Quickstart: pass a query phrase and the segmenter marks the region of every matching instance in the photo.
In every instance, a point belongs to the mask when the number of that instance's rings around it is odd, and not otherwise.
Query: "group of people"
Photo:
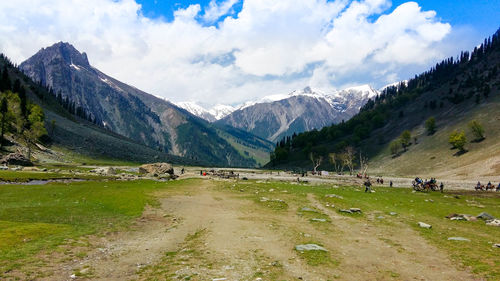
[[[365,191],[366,192],[371,192],[371,188],[372,184],[369,176],[365,176],[366,180],[364,181]],[[384,184],[384,179],[382,178],[376,178],[377,184]],[[392,179],[389,184],[390,187],[393,187],[393,184]]]
[[[423,188],[424,188],[427,186],[429,186],[432,190],[436,190],[437,188],[437,182],[436,178],[432,178],[429,180],[425,179],[425,181],[418,177],[416,177],[414,181],[414,189],[415,187],[415,186],[419,186]],[[443,192],[444,187],[444,183],[442,181],[439,186],[440,191]]]
[[[485,190],[493,189],[491,190],[495,189],[494,185],[493,185],[490,180],[486,186],[485,186],[480,183],[480,181],[479,180],[475,188],[477,190],[482,190],[487,189]],[[500,191],[500,182],[496,188],[497,193],[499,191]]]

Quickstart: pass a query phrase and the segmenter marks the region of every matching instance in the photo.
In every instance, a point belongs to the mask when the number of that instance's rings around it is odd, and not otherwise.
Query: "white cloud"
[[[169,23],[164,19],[151,19],[144,17],[139,4],[132,0],[20,0],[16,1],[0,1],[0,49],[19,64],[41,48],[59,41],[71,42],[78,50],[87,52],[91,64],[117,79],[159,96],[175,101],[189,100],[202,102],[206,104],[237,103],[275,93],[285,93],[309,85],[323,88],[367,82],[377,87],[391,79],[406,79],[408,69],[419,71],[448,55],[455,55],[460,49],[445,40],[452,32],[450,24],[440,22],[435,12],[422,10],[416,2],[408,2],[387,13],[391,4],[389,0],[368,0],[364,1],[290,0],[271,1],[265,0],[243,0],[241,11],[236,16],[232,9],[239,0],[211,1],[208,7],[193,5],[175,11],[173,20]],[[218,21],[217,26],[207,25]],[[228,13],[233,16],[224,18]]]
[[[237,0],[227,0],[221,4],[217,4],[215,0],[211,0],[209,4],[209,6],[205,11],[203,18],[204,21],[210,23],[216,22],[220,17],[225,15],[229,13],[234,5],[239,1]]]

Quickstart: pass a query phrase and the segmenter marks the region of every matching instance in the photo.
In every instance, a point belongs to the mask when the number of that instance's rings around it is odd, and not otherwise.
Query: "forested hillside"
[[[346,122],[284,138],[276,146],[268,167],[284,167],[298,169],[311,169],[313,160],[323,159],[318,169],[334,169],[334,162],[344,162],[347,150],[355,151],[352,156],[356,158],[353,165],[360,165],[360,159],[366,157],[371,161],[370,170],[383,171],[383,167],[392,163],[400,163],[387,170],[396,173],[410,173],[412,169],[398,170],[402,160],[413,151],[423,149],[421,153],[425,152],[424,147],[446,147],[447,149],[431,157],[438,159],[450,155],[451,160],[472,158],[470,165],[480,160],[473,157],[479,151],[484,151],[487,147],[495,147],[496,142],[490,143],[500,130],[498,123],[498,99],[500,84],[500,30],[471,52],[463,52],[455,58],[451,57],[440,62],[436,66],[406,82],[386,89],[374,99],[369,101],[358,114]],[[462,129],[469,140],[465,143],[480,144],[475,150],[469,149],[469,153],[456,153],[449,141],[449,135],[456,129],[460,134]],[[478,143],[470,131],[468,124],[475,118],[482,119],[488,135],[485,140]],[[433,163],[417,157],[414,161],[426,161],[425,165],[417,165],[431,169],[437,165],[445,166],[446,163]],[[433,116],[435,129],[427,131],[425,122]],[[484,121],[495,120],[494,125]],[[482,114],[486,114],[489,118],[481,118]]]
[[[29,156],[35,161],[69,161],[73,156],[90,157],[97,159],[108,159],[143,162],[164,161],[189,164],[202,163],[170,155],[154,149],[138,144],[131,140],[110,131],[96,124],[96,119],[74,106],[65,99],[60,99],[51,89],[34,82],[20,71],[6,56],[0,54],[1,86],[0,107],[3,132],[5,139],[2,143],[2,153],[14,152],[20,150]],[[51,149],[45,151],[43,159],[38,159],[36,155],[30,153],[32,149],[40,152],[34,143],[41,143]],[[65,155],[59,151],[70,151],[72,155]]]

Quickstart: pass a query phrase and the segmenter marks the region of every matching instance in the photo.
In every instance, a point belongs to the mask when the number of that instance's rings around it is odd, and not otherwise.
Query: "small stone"
[[[325,197],[330,198],[334,198],[343,199],[343,197],[335,194],[329,194],[325,195]]]
[[[377,219],[385,219],[385,217],[383,216],[378,216]]]
[[[362,212],[360,208],[350,208],[349,210],[354,213],[361,213]]]
[[[470,240],[466,238],[462,237],[449,237],[448,240],[453,241],[464,241],[469,242]]]
[[[304,244],[300,245],[296,245],[295,247],[295,250],[300,251],[323,251],[327,252],[328,250],[323,247],[316,244]]]
[[[275,190],[271,188],[270,190],[269,188],[269,192],[273,192]]]
[[[478,219],[489,220],[493,220],[496,218],[491,215],[485,212],[483,212],[481,213],[477,216]]]
[[[494,244],[493,247],[500,248],[500,243],[496,244]]]
[[[303,207],[302,209],[301,207],[301,211],[308,212],[317,212],[317,211],[311,208],[307,207]]]
[[[486,224],[486,225],[491,226],[500,226],[500,219],[493,219],[495,220],[488,221]]]
[[[339,212],[347,213],[352,214],[352,211],[350,210],[344,209],[340,209]]]
[[[418,222],[418,224],[421,228],[425,228],[428,229],[432,228],[432,226],[426,223],[422,222]]]
[[[388,213],[392,216],[394,216],[398,214],[395,212],[392,212]]]
[[[76,275],[74,274],[73,274],[69,277],[72,279],[76,279]]]
[[[316,218],[312,218],[311,221],[316,222],[326,222],[326,219]]]

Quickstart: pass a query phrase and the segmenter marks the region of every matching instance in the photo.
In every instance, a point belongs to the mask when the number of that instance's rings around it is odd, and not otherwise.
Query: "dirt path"
[[[201,230],[206,232],[203,242],[195,246],[205,254],[204,260],[211,263],[211,267],[192,260],[190,266],[176,271],[172,274],[187,276],[193,275],[204,276],[200,280],[223,278],[234,280],[249,279],[278,260],[279,270],[286,269],[280,275],[293,279],[309,275],[302,262],[294,256],[293,244],[272,230],[272,218],[259,215],[249,211],[253,202],[234,198],[227,193],[214,191],[212,181],[202,181],[202,185],[194,187],[185,194],[170,196],[160,199],[162,206],[158,209],[148,209],[138,221],[134,231],[107,235],[92,243],[103,246],[90,253],[82,260],[76,260],[63,264],[53,264],[54,272],[43,280],[70,280],[73,273],[79,271],[84,274],[74,279],[105,280],[124,280],[147,279],[148,275],[147,268],[159,263],[166,252],[186,251],[185,242],[189,236]],[[141,268],[146,268],[145,274],[139,275]]]
[[[396,222],[397,226],[388,226],[363,222],[350,217],[342,216],[321,204],[312,194],[308,194],[308,198],[314,206],[329,216],[333,224],[343,232],[339,240],[326,242],[328,246],[336,249],[342,253],[343,257],[341,269],[346,280],[386,280],[393,277],[399,280],[478,280],[468,273],[457,270],[456,266],[452,264],[446,254],[429,244],[413,230],[406,225]]]
[[[298,203],[291,200],[286,211],[278,212],[267,209],[248,198],[248,194],[231,192],[218,188],[216,182],[209,180],[200,180],[198,185],[158,194],[161,206],[155,209],[148,208],[131,231],[109,234],[91,242],[99,247],[88,252],[85,258],[60,263],[55,261],[51,266],[54,273],[42,280],[157,280],[317,280],[327,280],[335,278],[339,280],[474,280],[473,276],[458,270],[441,251],[430,245],[414,231],[401,223],[394,226],[372,223],[343,216],[324,206],[311,194],[306,195],[308,203],[330,217],[331,221],[322,226],[315,225],[297,214]],[[316,266],[308,265],[294,248],[296,244],[304,240],[303,235],[318,240],[329,250],[333,259],[339,261],[339,265],[327,264]],[[81,274],[75,278],[69,277],[78,270]]]

